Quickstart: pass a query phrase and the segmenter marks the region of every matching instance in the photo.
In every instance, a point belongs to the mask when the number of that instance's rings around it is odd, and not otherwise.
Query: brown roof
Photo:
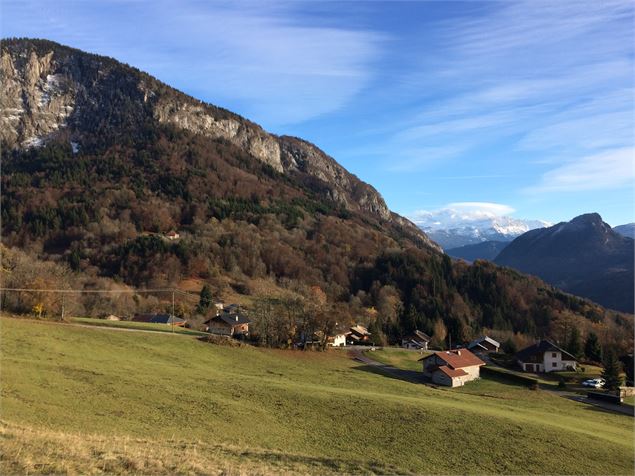
[[[467,349],[457,349],[459,350],[443,351],[436,352],[419,360],[424,360],[433,356],[436,356],[448,364],[451,368],[456,369],[478,365],[485,365],[485,362],[483,361]]]
[[[460,369],[453,369],[447,366],[441,366],[437,369],[444,373],[451,378],[464,376],[469,375],[464,370]]]

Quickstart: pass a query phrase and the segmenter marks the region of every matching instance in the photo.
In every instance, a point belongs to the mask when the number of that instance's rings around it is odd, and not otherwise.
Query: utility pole
[[[62,322],[64,320],[65,310],[65,295],[66,294],[62,293],[62,299],[61,314],[61,318]]]
[[[173,289],[172,294],[172,317],[171,315],[172,323],[172,333],[174,333],[174,328],[175,310],[175,294]]]

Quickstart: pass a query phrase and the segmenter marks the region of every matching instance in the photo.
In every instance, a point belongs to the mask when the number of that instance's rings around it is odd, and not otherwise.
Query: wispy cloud
[[[384,36],[371,31],[323,24],[315,18],[307,19],[300,11],[301,5],[284,2],[203,2],[188,0],[173,2],[155,0],[128,2],[101,0],[86,2],[63,0],[55,2],[55,9],[48,0],[3,1],[3,35],[46,37],[75,46],[115,57],[148,71],[169,83],[209,101],[234,109],[268,126],[296,123],[337,110],[347,104],[366,84],[372,73],[370,64],[379,54]]]
[[[418,73],[418,88],[437,91],[437,101],[427,100],[402,121],[398,130],[392,134],[393,147],[412,149],[445,147],[459,144],[463,148],[461,157],[449,157],[459,165],[475,155],[488,157],[492,144],[507,150],[507,155],[539,156],[547,154],[558,158],[560,165],[568,164],[576,158],[633,145],[633,4],[628,1],[557,1],[521,0],[512,2],[487,2],[474,14],[459,21],[455,18],[436,25],[441,54],[429,55],[425,72]],[[390,169],[400,170],[391,156]],[[406,167],[414,161],[405,160]],[[430,164],[424,161],[421,168]]]
[[[555,192],[569,192],[599,190],[613,189],[625,186],[632,187],[635,182],[635,148],[621,148],[613,149],[597,154],[586,156],[548,171],[542,177],[536,185],[526,188],[523,192],[533,194]]]

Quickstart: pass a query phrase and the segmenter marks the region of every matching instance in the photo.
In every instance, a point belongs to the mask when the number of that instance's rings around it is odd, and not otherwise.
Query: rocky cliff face
[[[279,137],[268,133],[259,126],[231,112],[199,101],[175,90],[146,74],[108,58],[92,55],[51,42],[39,40],[8,40],[3,43],[0,68],[2,87],[0,91],[0,139],[4,145],[14,148],[38,147],[65,130],[77,146],[81,146],[82,130],[98,130],[107,122],[115,127],[128,127],[136,121],[152,120],[187,130],[216,140],[220,139],[228,141],[279,172],[293,177],[350,211],[372,214],[390,222],[413,229],[410,222],[390,212],[383,199],[374,188],[358,179],[317,147],[303,140],[285,136]],[[105,105],[111,108],[120,103],[127,108],[124,117],[118,118],[116,112],[100,118]],[[416,231],[419,239],[427,245],[439,249],[422,232]]]
[[[40,56],[34,51],[14,55],[3,49],[0,62],[0,73],[2,80],[2,87],[0,91],[0,138],[4,143],[25,147],[40,145],[47,136],[65,126],[68,118],[75,106],[75,95],[73,89],[73,82],[69,76],[59,72],[53,59],[53,51]]]

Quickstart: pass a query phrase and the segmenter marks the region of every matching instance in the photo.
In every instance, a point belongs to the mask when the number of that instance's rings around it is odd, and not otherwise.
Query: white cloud
[[[534,194],[552,192],[568,192],[612,189],[627,186],[632,186],[635,182],[635,148],[619,148],[592,155],[586,156],[580,159],[555,168],[545,173],[538,184],[525,189],[526,193]]]

